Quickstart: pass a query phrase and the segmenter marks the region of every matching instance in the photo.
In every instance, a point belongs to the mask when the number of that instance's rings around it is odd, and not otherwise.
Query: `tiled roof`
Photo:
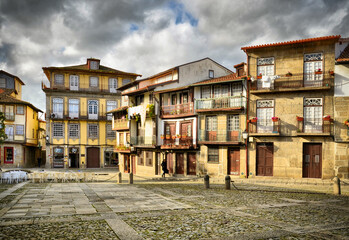
[[[0,89],[0,105],[1,103],[10,104],[20,104],[29,106],[35,110],[39,112],[43,112],[30,103],[19,99],[17,99],[9,95],[15,90],[9,89]]]
[[[129,107],[127,106],[123,106],[109,111],[106,113],[112,113],[122,111],[127,109]]]
[[[349,61],[349,44],[343,51],[337,59],[337,62],[345,62]]]
[[[3,73],[17,79],[18,81],[19,79],[19,81],[22,85],[26,85],[24,83],[19,77],[9,73],[3,70],[0,70],[0,73]]]
[[[86,71],[100,73],[104,73],[121,74],[125,75],[142,76],[142,75],[134,73],[125,72],[115,69],[111,68],[101,65],[99,65],[99,69],[93,70],[95,69],[89,69],[87,64],[82,64],[84,65],[79,65],[60,67],[43,67],[43,70],[60,70],[75,71],[79,70],[82,71]]]
[[[227,82],[238,80],[242,80],[242,79],[247,76],[237,76],[237,74],[235,73],[232,74],[216,78],[214,78],[206,80],[192,84],[193,86],[202,85],[212,84],[216,83]]]
[[[320,41],[327,40],[337,40],[342,36],[338,35],[335,35],[331,36],[326,36],[322,37],[312,38],[297,40],[281,42],[266,44],[252,46],[242,47],[241,49],[245,51],[245,50],[252,49],[268,47],[279,46],[295,44],[310,42]]]

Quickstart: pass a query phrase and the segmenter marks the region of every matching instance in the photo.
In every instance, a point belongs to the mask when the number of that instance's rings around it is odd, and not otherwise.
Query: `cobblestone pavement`
[[[28,183],[20,185],[0,185],[3,197],[0,201],[0,239],[349,239],[349,196],[339,196],[281,188],[247,184],[240,183],[236,184],[239,190],[225,190],[222,185],[211,185],[211,189],[204,189],[202,184],[184,183],[139,183],[134,185],[98,182],[94,183]]]

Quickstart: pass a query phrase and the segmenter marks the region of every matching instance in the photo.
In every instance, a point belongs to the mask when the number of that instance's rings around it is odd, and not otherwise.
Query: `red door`
[[[88,148],[87,149],[87,168],[99,168],[100,166],[100,149],[97,147],[90,147]]]
[[[167,164],[167,168],[169,171],[169,173],[173,174],[173,154],[171,153],[167,153],[166,158]]]
[[[196,175],[196,153],[188,153],[188,162],[187,160],[188,164],[188,175]]]
[[[165,135],[166,133],[165,138],[165,145],[170,145],[175,143],[175,137],[174,139],[171,137],[176,136],[176,124],[174,123],[166,123],[165,126]]]
[[[136,163],[135,156],[133,155],[131,156],[132,162],[132,173],[135,174],[136,174]]]
[[[321,178],[322,174],[321,175],[322,163],[322,144],[318,143],[318,144],[309,143],[305,143],[303,147],[303,177],[306,178]]]
[[[184,154],[182,153],[177,153],[176,156],[176,174],[184,174]]]
[[[4,147],[4,163],[9,164],[13,164],[14,156],[14,154],[13,147]]]
[[[240,171],[240,149],[230,149],[229,152],[229,159],[228,164],[229,164],[228,168],[229,170],[228,175],[239,175]]]
[[[263,143],[261,144],[257,144],[257,175],[260,176],[273,176],[273,144],[271,143]]]
[[[192,135],[191,131],[192,127],[192,123],[190,122],[184,122],[186,123],[181,123],[181,128],[180,132],[181,136],[180,143],[182,145],[192,145],[192,139],[191,135]]]

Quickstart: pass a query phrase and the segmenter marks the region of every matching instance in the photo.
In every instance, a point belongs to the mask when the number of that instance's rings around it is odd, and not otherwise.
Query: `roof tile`
[[[338,58],[337,57],[337,62],[345,61],[349,61],[349,44],[342,52]]]

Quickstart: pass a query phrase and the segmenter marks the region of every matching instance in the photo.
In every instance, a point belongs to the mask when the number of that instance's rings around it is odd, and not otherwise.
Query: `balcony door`
[[[206,140],[209,141],[216,141],[217,139],[217,116],[207,116],[206,119]]]
[[[117,79],[115,78],[110,78],[109,81],[109,88],[111,93],[116,93],[117,91],[117,86],[118,88],[117,83]]]
[[[189,122],[183,122],[180,124],[180,128],[181,142],[182,144],[187,143],[192,140],[192,123],[191,121]]]
[[[274,115],[274,100],[261,100],[257,101],[257,132],[260,133],[271,133],[273,130],[273,125],[272,118]]]
[[[74,118],[78,118],[79,116],[79,99],[69,99],[69,117],[73,119]]]
[[[98,118],[98,101],[96,100],[89,100],[88,103],[88,119],[90,119],[97,120]]]
[[[323,128],[322,123],[322,98],[305,98],[304,101],[304,132],[307,133],[321,133]]]
[[[309,86],[311,87],[322,86],[323,74],[315,74],[316,71],[320,69],[322,71],[323,71],[323,67],[322,62],[323,57],[322,53],[314,53],[310,54],[305,54],[304,57],[304,85],[305,87]]]
[[[79,76],[77,75],[70,75],[70,90],[76,91],[79,90]]]

